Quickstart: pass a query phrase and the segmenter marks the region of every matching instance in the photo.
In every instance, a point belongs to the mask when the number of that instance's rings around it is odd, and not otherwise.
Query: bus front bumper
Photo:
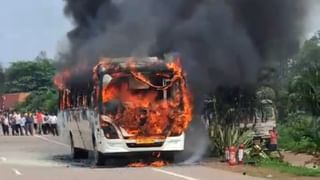
[[[103,137],[100,141],[98,141],[97,147],[98,151],[104,154],[121,153],[143,152],[160,152],[165,151],[163,152],[169,151],[167,152],[178,151],[183,151],[184,149],[185,140],[185,136],[183,133],[181,136],[173,137],[167,137],[164,142],[160,142],[153,144],[145,145],[137,144],[135,140],[115,139],[107,139]]]

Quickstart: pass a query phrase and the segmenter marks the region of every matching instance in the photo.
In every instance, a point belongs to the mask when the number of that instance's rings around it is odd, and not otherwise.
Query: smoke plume
[[[293,55],[299,46],[299,39],[304,28],[303,23],[309,0],[301,0],[66,0],[65,14],[73,20],[75,27],[68,35],[71,48],[61,56],[61,63],[64,67],[73,66],[77,64],[95,64],[99,57],[105,56],[110,57],[139,56],[159,56],[169,52],[177,52],[181,55],[184,68],[187,74],[187,79],[198,108],[203,95],[209,92],[213,92],[218,85],[243,85],[256,83],[259,69],[269,62],[284,60]],[[203,143],[207,144],[206,136],[195,130],[195,135],[191,135],[199,145],[192,145],[187,147],[186,152],[188,152],[188,147],[204,147],[198,139],[204,139]],[[197,152],[188,160],[193,161],[204,153],[206,149]],[[189,148],[190,152],[194,152],[194,148]]]
[[[196,99],[206,93],[213,90],[218,85],[238,85],[255,82],[258,70],[267,61],[284,59],[291,55],[297,49],[301,32],[303,28],[301,24],[306,7],[306,1],[300,0],[270,0],[266,1],[260,0],[66,0],[65,14],[73,19],[75,28],[67,34],[71,44],[70,51],[62,55],[62,62],[64,66],[70,66],[79,63],[96,63],[98,58],[102,56],[115,57],[122,56],[152,56],[170,52],[179,52],[183,59],[183,64],[187,73],[190,86]]]

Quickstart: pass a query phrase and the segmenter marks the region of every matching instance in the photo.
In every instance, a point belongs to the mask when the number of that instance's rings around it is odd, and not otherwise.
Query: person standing
[[[22,125],[24,125],[23,120],[20,113],[15,113],[14,117],[16,121],[15,126],[16,126],[15,130],[16,128],[16,134],[19,135],[23,136],[24,134],[23,135]]]
[[[47,113],[45,114],[44,115],[43,130],[44,134],[46,135],[50,132],[51,132],[50,128],[49,115]]]
[[[53,114],[49,116],[50,122],[51,127],[50,128],[53,135],[54,136],[59,136],[57,125],[57,116]]]
[[[273,129],[269,131],[270,137],[269,150],[272,151],[276,151],[277,149],[277,143],[278,135],[276,131],[276,130],[275,126]]]
[[[5,113],[2,117],[2,123],[3,135],[5,136],[9,136],[9,119],[8,114]]]
[[[4,136],[4,116],[3,112],[0,111],[0,123],[3,134]]]
[[[16,134],[16,125],[15,127],[16,121],[14,117],[14,114],[11,114],[10,112],[9,117],[9,124],[11,128],[11,133],[14,137]]]
[[[13,135],[18,136],[19,136],[20,120],[19,114],[17,112],[13,112],[12,119],[12,127]]]
[[[21,132],[23,132],[20,134],[25,135],[23,134],[27,135],[26,128],[25,123],[26,125],[26,116],[23,114],[19,115],[21,116],[20,124],[21,128]]]
[[[7,114],[5,114],[4,119],[4,134],[5,136],[9,136],[10,135],[9,130],[9,125],[10,127],[9,120],[9,115]]]
[[[3,116],[2,112],[0,112],[0,124],[4,135],[4,114]]]
[[[36,113],[33,113],[32,115],[34,122],[33,127],[34,125],[33,129],[36,134],[37,132],[37,128],[38,130],[37,126],[38,128],[37,123],[37,118]]]
[[[41,135],[43,131],[42,130],[43,126],[42,128],[44,120],[44,116],[41,112],[37,112],[36,115],[37,128],[37,132],[40,136]]]
[[[33,117],[31,113],[27,113],[29,114],[26,114],[26,134],[31,134],[29,135],[33,136],[33,130],[34,126],[33,128],[34,121]]]

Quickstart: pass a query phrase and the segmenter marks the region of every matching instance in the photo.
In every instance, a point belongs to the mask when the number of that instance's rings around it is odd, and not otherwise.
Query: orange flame
[[[166,166],[169,164],[167,162],[160,160],[158,161],[153,162],[152,161],[151,166],[156,167],[161,167]]]
[[[129,167],[144,167],[147,165],[144,163],[139,162],[137,163],[132,163],[127,166]]]
[[[98,67],[103,67],[109,71],[108,73],[112,78],[111,83],[102,89],[102,102],[106,103],[115,99],[120,100],[124,105],[124,110],[119,112],[115,115],[108,114],[116,125],[126,130],[129,134],[139,138],[148,137],[156,137],[164,138],[171,133],[171,135],[179,135],[186,130],[192,119],[192,98],[191,94],[187,88],[185,77],[180,60],[179,58],[169,63],[160,63],[150,62],[149,67],[163,65],[170,71],[162,72],[158,72],[152,73],[157,77],[165,79],[166,83],[162,84],[154,83],[152,78],[143,73],[138,71],[138,62],[132,58],[121,66],[112,62],[110,59],[104,58],[100,62],[93,70],[93,79],[95,82],[96,90],[98,90]],[[85,65],[83,65],[71,70],[66,70],[55,76],[54,81],[55,85],[62,91],[63,100],[59,106],[63,109],[70,106],[69,92],[65,83],[71,78],[73,74],[81,72]],[[138,90],[131,90],[129,81],[121,81],[121,78],[132,78],[141,83],[148,86],[148,89]],[[163,98],[169,92],[171,93],[170,97]],[[86,104],[85,99],[83,99],[83,104]],[[122,70],[127,69],[127,71]]]
[[[170,63],[166,64],[167,68],[173,72],[173,77],[168,80],[169,84],[162,86],[153,84],[150,79],[145,76],[142,72],[138,72],[136,64],[133,60],[128,61],[126,65],[133,77],[137,80],[149,86],[150,87],[147,92],[137,93],[130,90],[128,82],[123,82],[119,84],[111,83],[103,90],[103,102],[107,102],[113,99],[117,98],[126,104],[124,112],[118,117],[120,119],[114,119],[115,123],[131,134],[146,136],[154,136],[166,134],[167,127],[171,125],[171,134],[181,134],[188,126],[192,118],[192,110],[191,95],[187,88],[182,69],[181,64],[179,59],[178,59]],[[180,87],[176,89],[171,99],[167,99],[157,100],[158,92],[167,90],[176,84],[179,84]],[[138,112],[140,108],[147,109],[148,113],[144,115]],[[138,127],[143,118],[148,119],[145,125]],[[107,70],[111,64],[104,61],[103,65]],[[165,78],[168,74],[163,73]],[[111,73],[112,78],[116,76]],[[115,75],[118,77],[119,73]]]

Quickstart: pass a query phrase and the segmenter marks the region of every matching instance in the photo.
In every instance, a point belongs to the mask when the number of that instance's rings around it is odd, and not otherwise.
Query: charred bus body
[[[157,58],[122,58],[110,59],[104,58],[93,69],[93,73],[85,73],[85,70],[80,68],[75,71],[66,71],[56,76],[55,83],[59,88],[59,107],[60,111],[58,116],[61,126],[64,135],[69,137],[73,157],[78,158],[91,152],[93,158],[96,164],[102,164],[106,156],[121,155],[127,155],[131,153],[150,152],[165,152],[173,154],[184,150],[185,136],[184,132],[187,128],[192,118],[191,96],[187,88],[184,75],[178,58],[170,58],[170,60],[161,60]]]

